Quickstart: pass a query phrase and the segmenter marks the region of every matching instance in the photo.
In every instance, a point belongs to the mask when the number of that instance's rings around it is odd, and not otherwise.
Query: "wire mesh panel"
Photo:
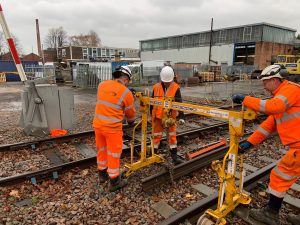
[[[47,78],[53,82],[55,82],[55,67],[52,65],[26,65],[24,69],[25,72],[28,80],[32,80],[40,78]]]
[[[74,82],[75,86],[83,88],[97,88],[99,83],[104,80],[108,80],[112,79],[112,73],[110,64],[92,67],[86,64],[87,65],[81,65],[74,68],[73,67],[73,72]]]
[[[205,89],[205,98],[210,99],[208,100],[220,101],[227,100],[231,98],[233,94],[239,93],[247,95],[256,96],[261,96],[266,94],[264,90],[263,86],[260,80],[241,80],[243,81],[227,82],[206,83],[204,87]]]

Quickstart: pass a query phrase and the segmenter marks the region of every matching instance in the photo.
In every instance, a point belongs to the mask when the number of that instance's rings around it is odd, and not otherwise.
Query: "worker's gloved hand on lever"
[[[129,127],[132,127],[136,125],[135,121],[127,121]]]
[[[184,125],[185,124],[185,120],[183,119],[179,119],[178,122],[179,125]]]
[[[136,94],[136,90],[134,88],[130,88],[129,89],[132,93],[134,97]]]
[[[244,142],[239,145],[239,148],[242,152],[246,152],[245,151],[253,146],[250,142],[246,141]]]
[[[234,94],[232,97],[233,102],[239,104],[240,104],[244,101],[245,95],[241,94]]]

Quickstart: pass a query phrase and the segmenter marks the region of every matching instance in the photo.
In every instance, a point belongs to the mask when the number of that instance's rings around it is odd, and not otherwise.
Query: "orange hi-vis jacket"
[[[169,97],[173,97],[174,99],[177,89],[178,91],[179,85],[176,83],[174,82],[173,81],[167,89],[165,93],[161,84],[162,83],[158,83],[153,86],[153,88],[154,98],[163,99],[164,96]],[[152,113],[152,117],[155,118],[162,119],[164,115],[164,112],[163,107],[155,106],[154,105]],[[175,119],[177,115],[177,111],[175,110],[171,110],[171,116],[174,120]]]
[[[274,98],[267,100],[260,100],[262,99],[246,96],[243,102],[244,105],[251,108],[255,110],[270,115],[248,139],[248,141],[254,145],[258,144],[265,140],[268,136],[277,130],[280,137],[282,143],[291,147],[300,148],[300,86],[292,82],[287,81],[283,81],[277,89],[272,93]]]
[[[122,122],[124,118],[124,112],[128,122],[131,122],[135,120],[136,111],[134,107],[134,98],[130,90],[123,84],[117,80],[108,80],[100,83],[98,87],[97,100],[94,119],[93,122],[93,127],[102,130],[122,130]]]

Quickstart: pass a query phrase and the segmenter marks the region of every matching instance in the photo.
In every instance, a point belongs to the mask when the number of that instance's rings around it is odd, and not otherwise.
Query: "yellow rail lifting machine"
[[[141,121],[134,127],[131,149],[131,162],[125,165],[127,169],[126,176],[131,175],[134,171],[154,163],[159,163],[164,161],[163,157],[154,153],[153,144],[151,144],[151,156],[147,157],[147,124],[150,105],[163,107],[166,116],[170,110],[174,110],[186,112],[223,120],[228,121],[229,126],[230,142],[229,150],[224,157],[222,161],[217,160],[212,163],[212,168],[218,173],[220,184],[217,209],[216,210],[208,209],[199,220],[197,224],[215,224],[222,225],[226,224],[225,216],[236,208],[240,204],[249,204],[252,198],[243,192],[243,179],[244,175],[243,166],[243,157],[241,157],[240,164],[240,181],[238,186],[236,185],[235,180],[236,170],[238,158],[238,151],[239,141],[244,133],[244,126],[245,120],[252,120],[256,118],[256,114],[253,110],[249,109],[238,111],[233,111],[204,106],[175,102],[173,98],[165,97],[162,99],[148,97],[139,91],[136,95],[136,97],[140,102]],[[134,141],[135,129],[141,124],[142,130],[140,160],[133,162]]]

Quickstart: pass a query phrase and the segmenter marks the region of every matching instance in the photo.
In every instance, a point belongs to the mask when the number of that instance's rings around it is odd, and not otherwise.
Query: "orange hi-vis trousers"
[[[123,131],[103,131],[99,129],[95,128],[96,146],[98,152],[97,155],[97,164],[98,170],[102,170],[107,169],[107,172],[110,178],[112,179],[117,177],[120,176],[120,159],[122,151],[123,141],[122,142],[123,135]]]
[[[286,154],[271,172],[270,178],[269,189],[269,193],[276,196],[280,198],[284,198],[285,195],[287,190],[295,183],[300,176],[300,148],[290,148],[288,152]]]
[[[158,148],[163,135],[164,129],[162,125],[162,120],[157,118],[152,118],[153,134],[153,144],[154,148]],[[168,142],[170,146],[170,148],[177,148],[176,129],[176,125],[174,125],[167,128],[165,129],[168,129],[169,138],[168,136]]]

